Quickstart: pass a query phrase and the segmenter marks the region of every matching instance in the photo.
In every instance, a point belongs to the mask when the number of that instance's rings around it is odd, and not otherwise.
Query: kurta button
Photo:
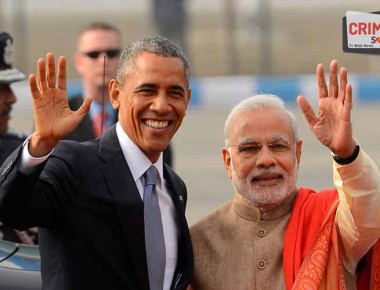
[[[266,262],[264,260],[260,259],[259,261],[258,259],[257,266],[258,268],[262,270],[266,268]]]
[[[264,237],[266,235],[266,231],[263,229],[258,229],[257,231],[257,235],[260,237]]]

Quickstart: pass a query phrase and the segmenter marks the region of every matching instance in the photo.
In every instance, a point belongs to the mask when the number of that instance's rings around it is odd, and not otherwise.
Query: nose
[[[14,104],[16,101],[17,100],[15,95],[12,89],[8,86],[8,88],[7,86],[4,92],[3,90],[4,96],[4,100],[5,104],[9,106],[10,105]]]
[[[95,62],[103,64],[108,62],[108,59],[106,53],[102,52],[104,53],[100,53],[96,59],[94,59]]]
[[[273,153],[268,147],[269,146],[263,146],[258,154],[256,162],[258,167],[266,167],[264,168],[270,167],[275,165],[276,161],[276,159]]]
[[[168,99],[165,93],[159,93],[154,99],[150,107],[151,109],[159,114],[163,114],[167,113],[170,109],[170,104],[168,103]]]
[[[7,95],[6,102],[10,105],[14,104],[17,100],[15,95],[12,89],[10,89],[9,93]]]

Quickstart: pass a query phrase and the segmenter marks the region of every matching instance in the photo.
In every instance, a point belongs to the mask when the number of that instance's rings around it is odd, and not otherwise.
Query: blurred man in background
[[[9,122],[11,118],[12,105],[17,101],[16,97],[11,87],[12,83],[25,79],[25,75],[18,70],[12,67],[13,39],[7,32],[1,32],[0,35],[0,163],[2,164],[9,155],[26,139],[8,131],[9,127]],[[36,229],[35,228],[24,231],[18,231],[0,223],[0,239],[20,243],[31,244],[35,244],[37,241]]]

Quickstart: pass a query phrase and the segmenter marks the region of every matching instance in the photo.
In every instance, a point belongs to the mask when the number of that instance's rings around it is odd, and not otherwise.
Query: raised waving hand
[[[327,86],[323,66],[322,64],[318,64],[316,72],[319,98],[318,111],[317,116],[309,103],[303,96],[298,96],[297,100],[298,104],[306,119],[312,132],[322,144],[329,148],[331,152],[340,157],[345,158],[349,157],[354,152],[356,143],[352,135],[351,113],[352,105],[352,87],[347,81],[347,73],[346,68],[342,67],[338,73],[338,64],[336,60],[332,60],[330,66],[329,86]]]
[[[29,143],[29,151],[31,155],[36,157],[43,156],[50,152],[55,145],[63,138],[76,128],[83,118],[89,111],[92,100],[90,97],[87,97],[80,108],[76,111],[72,111],[68,105],[68,98],[66,90],[67,77],[66,76],[66,59],[61,56],[58,61],[58,71],[56,75],[56,67],[53,53],[48,53],[45,59],[40,58],[37,63],[37,79],[33,73],[29,77],[29,84],[31,93],[33,97],[33,103],[35,126],[35,130]]]

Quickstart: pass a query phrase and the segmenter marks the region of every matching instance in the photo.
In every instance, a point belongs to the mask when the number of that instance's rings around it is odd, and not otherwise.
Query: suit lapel
[[[114,200],[122,224],[126,242],[132,258],[133,268],[137,269],[135,272],[143,286],[141,289],[149,289],[149,283],[146,260],[145,243],[143,202],[140,196],[127,163],[123,155],[116,133],[115,125],[105,132],[100,140],[99,157],[105,162],[101,168]],[[178,218],[177,223],[180,230],[179,246],[178,251],[178,265],[173,280],[173,286],[177,286],[185,283],[191,279],[193,271],[192,248],[189,230],[185,216],[186,196],[186,189],[184,185],[168,166],[164,165],[164,177],[167,181],[168,189],[176,209]]]
[[[172,289],[184,288],[187,282],[191,281],[193,274],[193,253],[189,229],[185,215],[185,211],[187,199],[186,187],[172,171],[168,165],[164,165],[164,177],[167,181],[168,189],[176,209],[177,215],[177,223],[180,233],[178,248],[178,258],[177,267],[173,278],[171,290]]]
[[[105,161],[104,165],[101,169],[103,173],[114,200],[117,211],[123,227],[126,243],[132,258],[133,268],[138,269],[136,272],[142,285],[147,285],[143,288],[149,288],[146,260],[145,245],[144,222],[143,204],[134,180],[122,152],[116,133],[115,125],[104,133],[100,140],[99,157]]]

